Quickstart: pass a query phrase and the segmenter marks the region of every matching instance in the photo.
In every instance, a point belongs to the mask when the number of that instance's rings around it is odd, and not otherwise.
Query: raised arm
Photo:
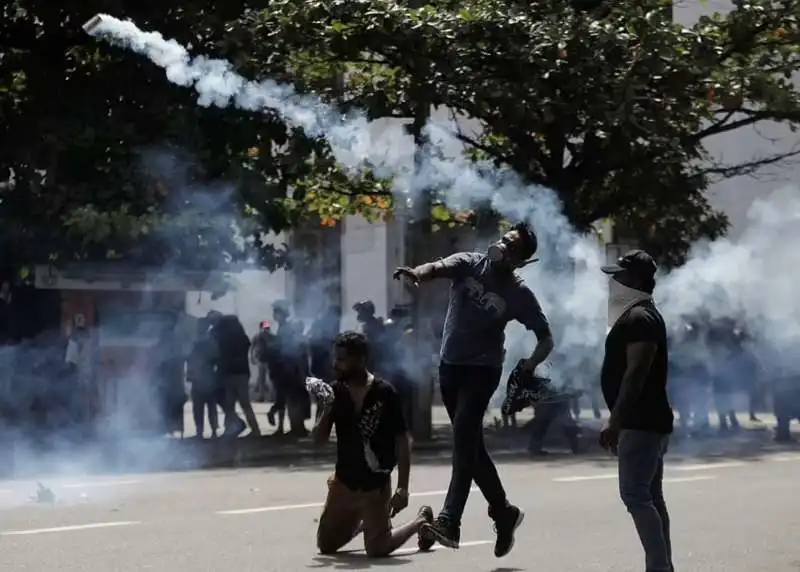
[[[458,278],[464,276],[473,263],[474,259],[474,254],[470,253],[457,253],[436,261],[425,263],[414,268],[403,266],[396,269],[393,274],[393,278],[397,280],[401,279],[405,279],[412,285],[417,286],[422,283],[441,278],[448,279]]]

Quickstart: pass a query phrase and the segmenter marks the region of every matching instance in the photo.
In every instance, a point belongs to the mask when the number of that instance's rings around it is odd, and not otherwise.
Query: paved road
[[[618,500],[613,464],[605,457],[536,462],[501,459],[501,470],[511,497],[527,510],[528,518],[519,532],[517,547],[505,560],[495,560],[491,551],[492,534],[481,497],[475,492],[468,505],[463,532],[464,546],[457,552],[439,550],[431,554],[413,554],[413,548],[392,559],[370,563],[358,552],[332,559],[314,555],[315,522],[330,465],[301,469],[248,469],[106,477],[74,477],[45,482],[55,495],[55,504],[33,503],[28,498],[36,492],[35,482],[0,482],[0,569],[4,571],[125,572],[190,570],[194,572],[294,571],[327,567],[346,570],[389,568],[424,571],[435,570],[621,572],[641,572],[643,567],[632,525]],[[713,461],[674,456],[669,464],[666,488],[673,519],[676,563],[681,571],[707,572],[800,571],[797,471],[800,467],[800,453],[774,451],[746,459],[718,458]],[[414,505],[429,503],[438,507],[447,481],[447,468],[437,461],[417,465],[413,473]]]

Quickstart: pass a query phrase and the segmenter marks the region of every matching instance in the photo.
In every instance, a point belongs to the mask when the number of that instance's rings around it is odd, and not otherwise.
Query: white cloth
[[[65,359],[66,363],[71,364],[77,367],[80,365],[80,357],[81,351],[80,344],[74,339],[70,338],[68,341]]]
[[[651,299],[651,295],[645,292],[628,287],[612,278],[609,281],[608,318],[608,326],[609,330],[614,326],[621,316],[633,306],[643,301]]]

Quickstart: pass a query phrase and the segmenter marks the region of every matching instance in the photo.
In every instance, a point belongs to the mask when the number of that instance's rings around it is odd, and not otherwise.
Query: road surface
[[[315,527],[331,466],[230,470],[103,477],[64,477],[42,483],[55,495],[54,504],[31,501],[37,487],[35,481],[0,482],[0,570],[11,572],[144,572],[296,571],[328,567],[341,570],[396,569],[415,571],[448,570],[582,572],[642,572],[643,562],[631,523],[618,499],[613,463],[606,458],[558,459],[536,462],[508,457],[499,459],[500,469],[511,498],[528,512],[513,552],[501,561],[492,555],[492,533],[480,493],[471,496],[464,519],[461,550],[455,552],[443,549],[427,554],[414,554],[413,545],[393,559],[369,562],[364,557],[357,540],[350,545],[356,551],[334,559],[317,556],[314,549]],[[704,572],[800,571],[798,478],[800,453],[775,451],[751,457],[706,459],[675,457],[668,462],[666,493],[673,520],[676,565],[679,571]],[[413,508],[424,502],[438,508],[448,481],[448,468],[441,458],[418,463],[412,472]]]

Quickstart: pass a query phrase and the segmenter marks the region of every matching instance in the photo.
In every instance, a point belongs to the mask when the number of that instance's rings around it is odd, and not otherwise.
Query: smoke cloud
[[[104,15],[87,25],[87,32],[143,55],[165,70],[168,81],[197,90],[199,106],[235,106],[243,110],[276,112],[288,123],[304,129],[309,136],[323,138],[329,143],[337,160],[355,175],[365,168],[394,181],[397,196],[412,204],[421,189],[438,189],[449,206],[458,209],[477,203],[490,203],[497,212],[512,220],[530,221],[539,235],[542,262],[525,268],[522,274],[541,299],[553,322],[558,350],[553,362],[554,377],[567,381],[596,376],[596,369],[587,369],[587,363],[599,364],[605,332],[607,283],[599,269],[605,255],[595,238],[576,234],[562,213],[561,203],[551,190],[523,184],[515,174],[475,164],[462,157],[442,150],[462,147],[453,136],[450,124],[430,122],[426,128],[428,143],[416,168],[409,160],[406,141],[409,137],[402,125],[387,123],[380,130],[371,128],[365,114],[345,115],[313,96],[299,94],[290,86],[270,81],[252,82],[236,74],[229,62],[202,56],[192,57],[186,48],[156,32],[142,31],[133,23]],[[682,320],[703,313],[713,318],[727,316],[743,320],[756,335],[760,348],[780,356],[782,366],[796,372],[800,361],[790,350],[800,337],[800,304],[796,301],[794,271],[800,256],[791,250],[795,238],[800,238],[800,200],[796,189],[788,188],[752,206],[748,228],[737,243],[725,239],[697,246],[686,266],[661,277],[655,294],[672,328],[678,328]],[[508,330],[509,362],[531,350],[532,339],[513,324]]]

